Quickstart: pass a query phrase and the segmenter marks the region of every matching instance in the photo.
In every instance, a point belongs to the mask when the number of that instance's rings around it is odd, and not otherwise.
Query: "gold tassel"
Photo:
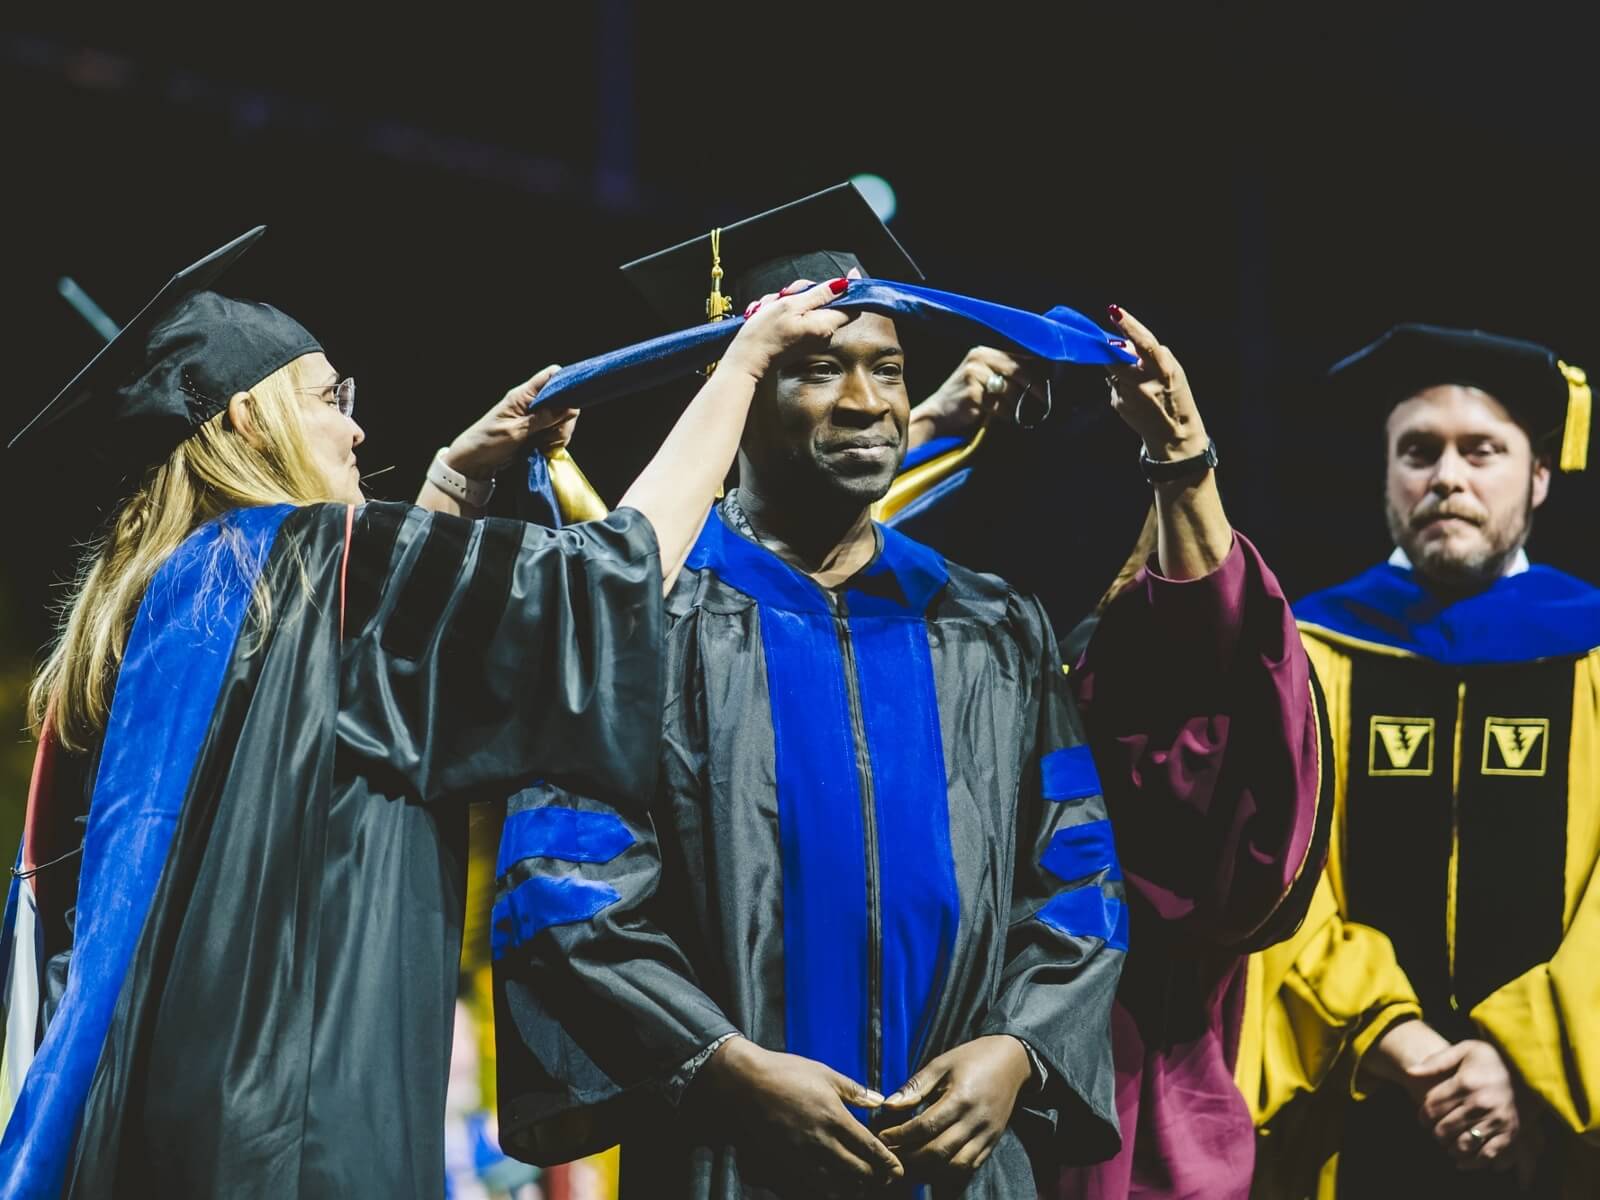
[[[732,314],[732,299],[721,292],[721,282],[724,276],[720,255],[720,241],[721,227],[710,230],[710,237],[712,257],[711,282],[711,291],[706,302],[707,323],[714,323],[724,320]],[[714,362],[707,365],[703,370],[703,374],[709,378],[714,372],[718,364]]]
[[[1579,472],[1586,470],[1591,427],[1592,395],[1585,371],[1581,368],[1558,361],[1557,366],[1567,381],[1569,394],[1559,465],[1561,472]]]
[[[732,314],[732,299],[721,292],[721,284],[724,274],[720,258],[720,228],[713,228],[710,233],[711,247],[713,260],[711,272],[711,291],[706,303],[706,313],[708,322],[719,322]]]
[[[732,315],[732,299],[721,292],[721,282],[724,276],[720,255],[720,241],[721,227],[710,230],[711,251],[713,260],[711,274],[711,291],[706,303],[707,322],[718,322]],[[717,368],[718,363],[712,362],[704,368],[704,375],[709,378]],[[724,496],[724,489],[719,486],[715,497],[719,500]]]

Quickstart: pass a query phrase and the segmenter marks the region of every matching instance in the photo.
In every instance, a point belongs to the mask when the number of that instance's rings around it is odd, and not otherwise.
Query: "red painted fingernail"
[[[1120,324],[1123,317],[1123,312],[1119,305],[1112,303],[1107,305],[1107,311],[1110,318],[1113,322]]]
[[[827,285],[834,294],[839,294],[844,292],[848,286],[848,282],[843,276],[829,281]]]
[[[754,315],[761,305],[759,300],[748,305],[744,312],[744,317],[747,319]]]

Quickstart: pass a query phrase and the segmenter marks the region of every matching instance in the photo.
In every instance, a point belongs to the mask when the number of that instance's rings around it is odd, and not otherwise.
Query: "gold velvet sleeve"
[[[1306,922],[1294,939],[1251,956],[1247,985],[1247,1002],[1236,1075],[1257,1126],[1266,1125],[1297,1097],[1335,1086],[1359,1100],[1356,1080],[1364,1053],[1396,1022],[1421,1015],[1420,1006],[1387,938],[1375,929],[1342,919],[1327,875],[1320,882]]]

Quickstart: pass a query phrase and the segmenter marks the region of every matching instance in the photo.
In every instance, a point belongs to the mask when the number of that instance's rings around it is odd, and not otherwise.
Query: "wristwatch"
[[[1182,459],[1161,461],[1151,459],[1146,449],[1141,445],[1139,461],[1147,482],[1153,484],[1173,482],[1196,477],[1217,466],[1219,460],[1215,442],[1209,439],[1205,450],[1200,454]]]
[[[495,479],[482,480],[472,479],[450,467],[443,459],[449,447],[442,447],[436,454],[427,471],[427,479],[442,491],[461,502],[476,508],[485,508],[495,489]]]

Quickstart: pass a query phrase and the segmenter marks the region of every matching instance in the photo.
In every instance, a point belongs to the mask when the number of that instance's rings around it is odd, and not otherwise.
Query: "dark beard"
[[[1411,520],[1398,513],[1385,495],[1385,511],[1391,539],[1404,551],[1416,573],[1429,583],[1444,591],[1463,592],[1482,590],[1503,576],[1507,568],[1524,546],[1531,531],[1533,516],[1533,482],[1531,477],[1521,514],[1502,531],[1491,526],[1485,527],[1489,548],[1466,558],[1419,547],[1418,531],[1412,527]]]

